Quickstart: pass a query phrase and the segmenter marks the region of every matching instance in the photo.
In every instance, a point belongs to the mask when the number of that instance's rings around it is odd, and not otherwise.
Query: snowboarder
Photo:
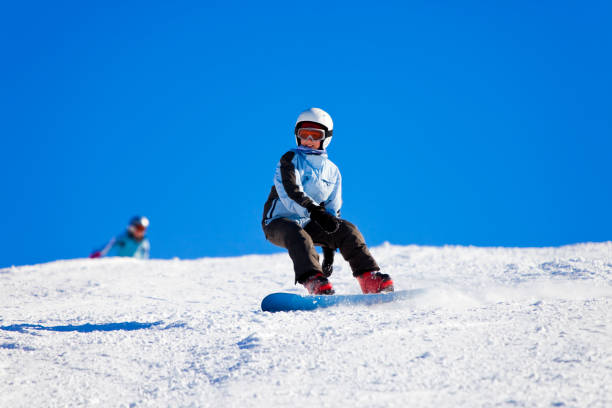
[[[332,140],[333,124],[330,114],[318,108],[311,108],[299,114],[294,131],[297,147],[284,154],[277,165],[274,177],[274,184],[264,206],[262,226],[267,240],[276,245],[287,249],[294,265],[295,281],[303,285],[311,295],[330,295],[334,293],[332,285],[327,278],[331,275],[334,253],[337,248],[351,267],[353,276],[357,278],[363,293],[374,293],[393,291],[393,283],[389,275],[380,273],[380,269],[366,246],[363,236],[355,225],[344,219],[340,219],[341,197],[341,176],[337,166],[328,159],[326,149]],[[314,246],[322,246],[324,255],[323,266],[319,262],[319,257]]]
[[[142,259],[148,259],[150,251],[150,241],[145,237],[146,231],[149,225],[149,218],[142,216],[136,216],[131,219],[125,232],[111,239],[103,249],[94,252],[88,257],[93,258],[97,258],[105,256],[111,256],[132,257]]]

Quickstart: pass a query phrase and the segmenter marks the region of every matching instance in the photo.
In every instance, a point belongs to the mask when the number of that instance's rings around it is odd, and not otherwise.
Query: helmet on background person
[[[323,110],[318,108],[310,108],[300,113],[297,119],[294,132],[296,138],[296,142],[299,147],[300,141],[298,135],[298,130],[301,128],[307,128],[309,123],[313,124],[313,123],[321,126],[325,132],[321,147],[324,151],[331,142],[333,131],[333,122],[331,116]]]
[[[144,216],[134,216],[130,221],[128,228],[128,231],[133,234],[138,233],[142,233],[144,236],[144,233],[148,227],[150,223],[148,218]]]

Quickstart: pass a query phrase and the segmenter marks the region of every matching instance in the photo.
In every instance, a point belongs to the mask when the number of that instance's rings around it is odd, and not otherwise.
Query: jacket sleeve
[[[116,255],[117,237],[113,237],[106,245],[101,251],[101,256],[114,256]]]
[[[275,173],[274,182],[279,198],[284,206],[291,211],[303,217],[308,217],[308,212],[305,208],[311,204],[315,204],[313,199],[304,192],[299,173],[295,167],[293,160],[295,153],[291,151],[282,156]]]
[[[324,203],[325,209],[334,216],[339,217],[342,204],[342,180],[341,173],[337,169],[337,175],[333,191],[328,198]]]

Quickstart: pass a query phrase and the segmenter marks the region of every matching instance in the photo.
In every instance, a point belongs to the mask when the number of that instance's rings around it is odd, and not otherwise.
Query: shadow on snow
[[[35,330],[65,332],[77,332],[86,333],[98,331],[115,331],[122,330],[129,331],[147,329],[162,324],[162,320],[155,322],[142,323],[138,322],[123,322],[117,323],[95,324],[72,325],[54,326],[46,326],[35,324],[17,324],[6,326],[0,326],[0,330],[27,333],[26,329]],[[174,325],[170,325],[165,328],[175,327]]]

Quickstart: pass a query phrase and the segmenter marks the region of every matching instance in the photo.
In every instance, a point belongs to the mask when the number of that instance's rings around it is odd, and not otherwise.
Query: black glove
[[[323,251],[323,258],[322,267],[323,275],[326,277],[332,276],[331,275],[333,271],[333,265],[335,252],[336,251],[331,248],[327,247],[323,246],[325,247],[322,247]]]
[[[310,214],[310,218],[318,224],[319,224],[324,231],[328,233],[334,233],[338,230],[339,226],[339,220],[328,212],[326,212],[324,208],[315,204],[310,204],[307,208]]]

